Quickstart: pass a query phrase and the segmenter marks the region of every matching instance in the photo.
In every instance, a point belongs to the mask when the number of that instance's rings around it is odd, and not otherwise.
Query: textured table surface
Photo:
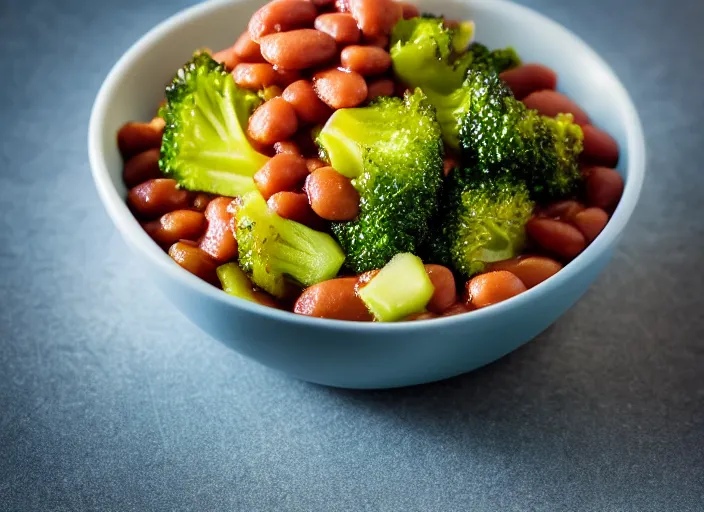
[[[87,162],[86,133],[90,107],[103,77],[122,52],[151,26],[188,4],[188,0],[108,0],[97,2],[74,0],[1,0],[0,5],[0,413],[0,509],[16,511],[92,510],[295,511],[704,511],[704,278],[701,266],[704,253],[704,133],[701,122],[704,111],[704,1],[523,0],[574,30],[607,57],[631,92],[641,114],[649,147],[649,171],[641,202],[613,262],[583,300],[538,340],[478,372],[437,384],[386,392],[353,392],[328,389],[296,381],[248,361],[205,336],[181,317],[134,266],[135,261],[115,232],[94,191]]]

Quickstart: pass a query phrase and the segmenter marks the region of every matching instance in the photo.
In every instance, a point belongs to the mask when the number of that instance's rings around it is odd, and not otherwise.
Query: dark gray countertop
[[[703,511],[704,507],[704,281],[701,265],[704,254],[704,128],[704,1],[524,0],[577,32],[608,59],[631,92],[641,113],[649,146],[649,171],[641,202],[612,264],[580,303],[537,340],[485,369],[441,383],[396,391],[353,392],[328,389],[296,381],[248,361],[200,333],[175,311],[139,271],[101,206],[90,177],[85,141],[89,111],[100,83],[114,61],[147,29],[187,4],[189,0],[107,0],[102,2],[27,0],[1,0],[0,5],[0,435],[0,509],[16,511],[92,510],[383,511]]]

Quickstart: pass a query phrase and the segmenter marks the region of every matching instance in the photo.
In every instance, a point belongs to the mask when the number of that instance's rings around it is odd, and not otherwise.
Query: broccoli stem
[[[228,263],[217,268],[217,275],[221,283],[223,290],[228,294],[252,302],[257,302],[253,293],[253,286],[251,282],[237,264],[233,263]]]

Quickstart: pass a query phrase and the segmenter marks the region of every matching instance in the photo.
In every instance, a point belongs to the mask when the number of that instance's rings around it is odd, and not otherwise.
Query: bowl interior
[[[626,188],[620,205],[604,232],[586,251],[559,274],[578,272],[613,245],[632,213],[642,185],[644,169],[644,144],[641,126],[630,98],[608,65],[580,39],[556,23],[531,10],[504,0],[421,0],[416,2],[421,10],[456,19],[473,19],[477,27],[477,39],[490,47],[514,46],[525,62],[541,62],[559,73],[558,87],[581,105],[598,126],[608,131],[618,142],[621,148],[619,170],[626,180]],[[126,191],[121,178],[122,162],[115,143],[115,134],[121,125],[130,120],[149,120],[154,116],[165,87],[177,69],[190,57],[195,49],[206,47],[218,50],[233,44],[262,0],[219,0],[200,4],[178,14],[153,29],[131,48],[115,66],[103,85],[93,110],[89,134],[89,148],[94,177],[101,197],[113,220],[131,246],[164,268],[173,263],[146,235],[123,203]],[[551,279],[517,298],[468,316],[498,314],[512,304],[532,300],[533,294],[552,290],[560,284]],[[248,304],[219,293],[220,299],[272,316],[288,315],[292,320],[305,323],[312,320]],[[180,269],[171,270],[173,277],[191,282],[191,286],[209,295],[216,291]],[[398,328],[378,325],[361,326],[357,329]],[[457,317],[434,322],[458,321]]]

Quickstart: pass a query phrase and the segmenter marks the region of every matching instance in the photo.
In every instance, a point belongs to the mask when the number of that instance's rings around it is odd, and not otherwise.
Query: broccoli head
[[[385,97],[380,98],[367,107],[339,110],[333,114],[318,136],[321,152],[335,169],[353,180],[353,184],[360,194],[360,213],[354,221],[332,223],[332,230],[347,255],[347,265],[357,273],[382,268],[396,254],[406,252],[414,253],[427,236],[429,219],[436,213],[438,191],[442,178],[443,166],[441,133],[432,108],[421,91],[406,94],[405,99]]]
[[[200,53],[180,69],[171,83],[166,89],[166,106],[160,111],[166,122],[161,151],[160,167],[165,174],[175,178],[185,189],[230,196],[235,196],[256,189],[252,177],[269,159],[255,150],[248,141],[245,130],[249,116],[260,102],[256,94],[241,89],[235,84],[232,76],[206,53]]]
[[[268,208],[266,200],[255,190],[239,198],[234,221],[236,238],[238,242],[239,264],[243,271],[249,276],[253,283],[274,296],[281,298],[285,296],[289,282],[306,287],[335,277],[343,264],[345,257],[340,247],[329,234],[316,231],[299,223],[282,218]]]
[[[435,220],[430,249],[432,261],[446,265],[465,277],[471,276],[484,270],[487,263],[513,258],[522,250],[525,240],[525,225],[532,215],[534,205],[524,184],[504,177],[493,181],[488,181],[467,169],[454,169],[445,182],[441,204],[441,211]]]

